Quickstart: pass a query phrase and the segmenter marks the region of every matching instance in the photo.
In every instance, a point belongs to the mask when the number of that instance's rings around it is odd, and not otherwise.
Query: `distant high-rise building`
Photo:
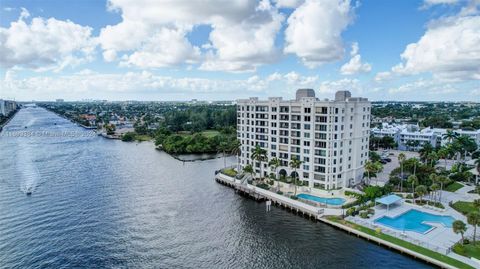
[[[8,116],[10,113],[17,109],[17,103],[14,101],[4,100],[0,99],[0,115],[4,116]]]
[[[297,91],[296,100],[284,100],[279,97],[272,97],[267,100],[260,100],[256,98],[237,100],[237,136],[241,143],[241,152],[240,163],[242,168],[251,163],[258,176],[262,164],[265,177],[271,172],[266,161],[258,163],[251,158],[253,149],[257,145],[266,150],[268,159],[279,158],[282,164],[278,169],[280,176],[293,176],[295,172],[289,166],[289,161],[294,157],[303,162],[301,166],[297,171],[299,179],[309,186],[328,190],[345,187],[350,187],[360,183],[364,171],[363,166],[368,159],[371,105],[367,98],[352,97],[349,91],[339,91],[335,96],[335,100],[320,100],[315,97],[315,92],[310,89],[301,89]]]

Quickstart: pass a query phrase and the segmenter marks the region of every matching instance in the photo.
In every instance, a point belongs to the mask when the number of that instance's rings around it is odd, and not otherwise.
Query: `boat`
[[[32,189],[33,188],[29,187],[25,190],[27,191],[25,192],[27,196],[30,196],[32,193]]]

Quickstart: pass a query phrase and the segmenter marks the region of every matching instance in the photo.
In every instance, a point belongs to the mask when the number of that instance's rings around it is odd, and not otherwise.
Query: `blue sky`
[[[211,100],[244,98],[250,96],[283,96],[290,99],[297,88],[313,87],[321,98],[331,98],[336,90],[351,90],[354,95],[367,97],[373,100],[411,100],[480,101],[480,28],[479,1],[448,0],[388,1],[379,0],[361,1],[335,0],[237,0],[185,1],[69,0],[68,5],[58,0],[0,0],[0,98],[23,100],[52,100],[59,97],[68,100],[95,99],[124,100],[188,100],[193,98]]]

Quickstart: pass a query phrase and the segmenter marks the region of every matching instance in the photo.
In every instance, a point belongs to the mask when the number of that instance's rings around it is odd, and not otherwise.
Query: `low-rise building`
[[[397,144],[399,150],[418,150],[423,147],[426,143],[430,143],[432,146],[437,147],[446,145],[449,141],[444,136],[448,129],[440,128],[432,128],[428,127],[421,130],[418,125],[406,124],[393,124],[383,123],[380,127],[376,127],[371,129],[372,136],[380,137],[388,136],[392,137]],[[472,138],[480,148],[480,130],[465,130],[457,129],[453,132],[460,136],[464,135]]]

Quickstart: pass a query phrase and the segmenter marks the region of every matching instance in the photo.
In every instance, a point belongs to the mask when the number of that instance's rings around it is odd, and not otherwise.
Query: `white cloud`
[[[351,22],[353,18],[353,8],[350,4],[350,0],[328,0],[324,1],[316,0],[307,0],[294,11],[288,19],[288,26],[285,32],[285,38],[286,44],[284,52],[296,54],[303,62],[308,67],[313,68],[325,63],[341,59],[343,57],[344,51],[341,34]]]
[[[171,29],[164,27],[157,30],[155,34],[148,39],[141,47],[141,48],[128,56],[128,60],[121,63],[127,65],[131,65],[143,68],[147,68],[166,67],[180,64],[181,63],[188,63],[188,64],[196,62],[200,56],[199,48],[191,45],[185,37],[185,31],[181,29]]]
[[[12,71],[6,73],[4,79],[0,80],[1,96],[15,96],[19,99],[28,100],[35,99],[54,98],[81,99],[87,96],[91,98],[122,100],[131,95],[136,99],[149,98],[161,98],[166,94],[178,96],[183,95],[187,99],[204,94],[212,94],[212,99],[219,99],[220,94],[226,94],[232,99],[263,95],[278,95],[279,90],[287,94],[293,93],[297,88],[304,87],[314,88],[318,80],[317,76],[304,76],[294,72],[284,74],[276,73],[263,77],[253,75],[246,79],[213,79],[193,77],[186,77],[180,78],[169,76],[164,76],[145,71],[137,72],[129,72],[122,74],[111,74],[97,73],[88,68],[71,75],[49,76],[34,76],[25,78],[18,76]]]
[[[116,60],[117,56],[117,54],[115,50],[110,49],[103,51],[103,57],[106,62],[112,62]]]
[[[15,67],[28,68],[39,70],[60,70],[69,65],[75,65],[91,59],[95,47],[95,43],[91,36],[92,28],[82,26],[69,21],[63,21],[52,18],[46,19],[38,17],[32,19],[28,24],[25,19],[31,16],[26,9],[22,9],[20,17],[17,21],[11,23],[8,28],[0,27],[0,66],[7,68]]]
[[[459,2],[458,0],[424,0],[424,4],[427,6],[429,6],[441,4],[455,4]]]
[[[446,80],[467,80],[472,79],[476,80],[480,79],[480,17],[477,10],[465,9],[459,15],[455,16],[445,17],[430,23],[426,32],[417,43],[409,44],[401,55],[403,61],[391,69],[397,74],[416,74],[426,72],[432,73],[434,77]]]
[[[303,2],[303,0],[275,0],[277,8],[296,8],[302,4]]]
[[[268,0],[257,1],[253,0],[237,0],[233,1],[213,0],[206,3],[202,1],[189,1],[185,0],[175,1],[166,0],[153,2],[149,0],[130,1],[124,0],[109,0],[109,10],[120,12],[122,16],[122,22],[116,25],[111,25],[102,29],[99,39],[104,50],[127,53],[128,60],[122,63],[143,68],[150,68],[170,66],[185,63],[191,64],[197,62],[201,63],[200,70],[251,71],[261,64],[270,63],[276,59],[279,53],[275,45],[275,39],[282,25],[284,18]],[[209,36],[209,42],[201,47],[208,52],[202,56],[200,48],[192,45],[186,37],[195,25],[210,25],[212,29]]]
[[[359,50],[359,47],[357,41],[352,44],[351,54],[350,52],[351,57],[350,61],[346,63],[342,66],[340,70],[343,75],[352,75],[354,74],[370,72],[371,70],[371,65],[368,63],[362,63],[361,58],[362,57],[358,54]]]
[[[406,83],[397,87],[393,87],[388,90],[389,93],[394,95],[399,94],[407,94],[413,92],[417,95],[442,95],[453,94],[459,92],[458,87],[453,84],[448,83],[446,84],[439,80],[429,79],[430,80],[422,79],[418,79],[418,80],[411,82]]]
[[[383,72],[378,72],[375,77],[374,80],[377,82],[379,82],[387,80],[392,78],[392,76],[391,72],[387,71]]]
[[[359,80],[357,79],[353,79],[345,78],[343,79],[331,81],[322,81],[319,87],[319,92],[324,94],[329,93],[327,94],[332,94],[336,92],[337,91],[343,90],[347,90],[352,92],[352,94],[358,94],[362,92],[363,88]]]
[[[275,39],[282,25],[284,18],[267,0],[262,0],[253,15],[238,23],[221,23],[213,25],[213,29],[209,37],[212,49],[206,62],[200,66],[200,69],[207,70],[248,71],[253,71],[259,65],[276,61],[279,55],[279,51],[275,46]]]

